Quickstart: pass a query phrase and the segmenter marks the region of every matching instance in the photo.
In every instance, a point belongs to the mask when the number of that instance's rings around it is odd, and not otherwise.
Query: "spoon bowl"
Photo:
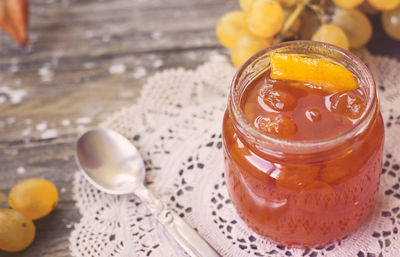
[[[145,177],[145,170],[143,160],[136,148],[123,136],[111,130],[97,128],[86,132],[79,137],[76,144],[76,153],[75,157],[78,165],[87,179],[95,186],[99,189],[110,194],[126,194],[135,192],[139,186],[143,185]]]

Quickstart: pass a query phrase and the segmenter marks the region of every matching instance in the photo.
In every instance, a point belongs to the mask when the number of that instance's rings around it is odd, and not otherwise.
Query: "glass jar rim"
[[[236,121],[235,126],[238,131],[246,136],[249,141],[254,144],[269,148],[274,151],[279,151],[286,147],[295,153],[300,150],[305,154],[314,152],[326,147],[333,147],[353,138],[364,130],[374,116],[378,101],[375,82],[371,73],[365,64],[356,56],[348,51],[327,43],[305,40],[298,40],[281,43],[271,46],[260,51],[247,60],[239,69],[236,73],[232,81],[229,95],[228,108],[230,116]],[[367,102],[366,108],[361,116],[353,125],[350,129],[343,131],[334,137],[312,140],[293,141],[279,138],[262,133],[249,124],[240,106],[240,94],[237,96],[236,88],[242,75],[251,64],[267,53],[272,53],[280,49],[293,46],[297,47],[305,46],[319,48],[329,52],[333,52],[351,60],[352,65],[362,77],[358,76],[364,83],[368,89]],[[328,55],[327,58],[334,58]]]

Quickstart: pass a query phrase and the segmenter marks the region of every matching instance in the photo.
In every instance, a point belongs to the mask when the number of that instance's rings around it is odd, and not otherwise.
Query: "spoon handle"
[[[142,187],[135,191],[136,195],[146,202],[148,208],[157,218],[159,222],[163,224],[170,234],[175,240],[186,252],[189,256],[194,257],[215,257],[220,256],[201,236],[180,217],[173,211],[167,208],[160,200],[155,197],[151,191],[144,187]]]

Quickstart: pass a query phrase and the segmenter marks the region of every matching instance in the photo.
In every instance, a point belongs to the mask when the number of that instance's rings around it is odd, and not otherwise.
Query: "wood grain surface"
[[[30,32],[31,44],[25,49],[18,47],[0,30],[0,190],[3,200],[0,206],[6,207],[6,196],[12,186],[18,181],[32,177],[42,177],[53,181],[60,191],[60,202],[56,210],[46,217],[36,222],[37,234],[35,241],[26,251],[12,254],[0,251],[0,256],[70,256],[68,239],[74,223],[79,221],[80,216],[72,198],[72,179],[76,168],[73,157],[73,143],[80,132],[97,124],[119,109],[134,103],[147,77],[160,70],[176,67],[194,68],[218,54],[227,55],[227,51],[221,47],[215,36],[215,25],[219,17],[228,11],[238,8],[237,1],[218,0],[31,0]],[[400,59],[400,43],[389,39],[382,31],[378,17],[374,19],[375,29],[374,37],[368,47],[372,53],[387,55]]]

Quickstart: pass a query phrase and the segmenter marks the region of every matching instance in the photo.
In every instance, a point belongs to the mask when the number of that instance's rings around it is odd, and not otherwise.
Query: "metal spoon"
[[[166,228],[171,235],[184,250],[192,257],[213,257],[219,255],[204,239],[181,218],[174,212],[168,209],[160,200],[155,197],[151,191],[144,186],[145,173],[143,160],[140,154],[134,146],[123,136],[111,130],[97,128],[86,132],[79,137],[76,144],[76,149],[75,158],[77,164],[89,182],[97,188],[105,192],[116,195],[134,193],[146,203],[148,208]]]

